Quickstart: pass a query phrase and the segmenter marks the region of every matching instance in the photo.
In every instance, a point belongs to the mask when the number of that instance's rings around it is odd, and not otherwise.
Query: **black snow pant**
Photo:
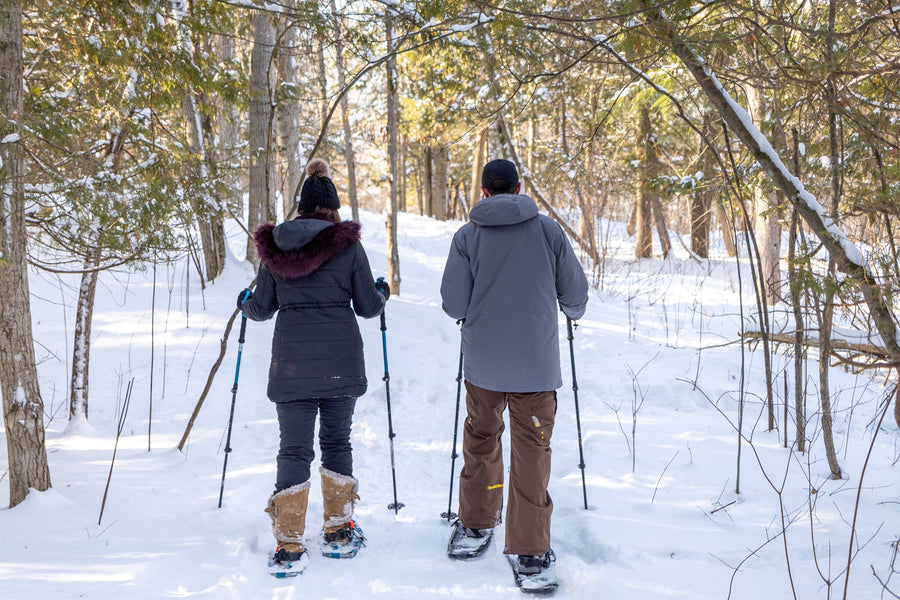
[[[352,419],[356,401],[354,397],[301,399],[276,403],[280,432],[280,445],[277,457],[277,470],[275,492],[306,482],[310,479],[310,465],[314,458],[314,443],[316,416],[319,415],[319,443],[322,467],[343,475],[352,476],[352,449],[350,441]]]

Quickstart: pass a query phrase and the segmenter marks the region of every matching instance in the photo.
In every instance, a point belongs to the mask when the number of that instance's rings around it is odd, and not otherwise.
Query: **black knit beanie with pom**
[[[302,186],[298,206],[298,213],[313,213],[319,207],[335,210],[340,209],[340,203],[335,186],[330,178],[329,165],[322,158],[316,158],[309,162],[306,169],[307,177]]]

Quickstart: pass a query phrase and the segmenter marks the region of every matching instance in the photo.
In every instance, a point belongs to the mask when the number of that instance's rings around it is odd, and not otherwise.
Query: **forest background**
[[[670,253],[674,244],[683,244],[698,263],[710,260],[710,239],[722,239],[729,259],[748,261],[755,297],[740,342],[758,344],[766,356],[785,347],[799,366],[814,352],[823,443],[831,443],[829,364],[876,372],[892,385],[900,355],[895,328],[900,271],[895,235],[900,187],[900,7],[889,1],[657,1],[512,2],[256,2],[249,0],[65,0],[24,2],[0,0],[0,337],[0,377],[9,461],[10,506],[50,485],[29,302],[28,269],[81,274],[67,398],[70,420],[88,419],[91,316],[99,271],[116,268],[144,269],[189,256],[202,287],[217,278],[225,264],[224,219],[234,219],[249,233],[260,223],[290,219],[306,162],[316,155],[330,161],[340,193],[356,218],[359,208],[386,213],[389,278],[394,294],[402,290],[396,214],[405,210],[440,220],[463,219],[480,196],[479,175],[485,160],[504,156],[519,164],[526,193],[565,228],[595,286],[602,289],[610,255],[608,222],[628,223],[636,261]],[[796,415],[790,446],[801,454],[806,446],[806,382],[798,375],[782,393]],[[768,426],[776,428],[776,376],[766,359]],[[793,319],[776,327],[769,316],[776,305]],[[878,416],[900,422],[900,403],[895,401]],[[832,477],[842,477],[833,449],[828,453]],[[850,327],[832,328],[837,316]],[[256,262],[248,235],[248,259]]]

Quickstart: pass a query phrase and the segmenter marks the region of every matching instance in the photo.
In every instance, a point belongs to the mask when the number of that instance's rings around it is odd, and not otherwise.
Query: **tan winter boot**
[[[275,494],[270,497],[266,511],[271,516],[273,533],[279,548],[289,553],[301,553],[305,550],[303,539],[309,492],[311,482],[308,481],[285,489]]]
[[[365,543],[365,538],[362,531],[353,520],[353,509],[359,498],[357,494],[358,486],[358,481],[352,477],[321,468],[324,508],[324,520],[322,554],[328,558],[352,558]]]
[[[358,493],[358,482],[354,477],[341,474],[324,468],[320,468],[322,484],[324,512],[323,516],[324,524],[324,532],[327,534],[336,532],[346,527],[352,520],[354,507],[359,498]]]

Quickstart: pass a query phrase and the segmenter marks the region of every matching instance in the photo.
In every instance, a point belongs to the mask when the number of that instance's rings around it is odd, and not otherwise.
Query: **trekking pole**
[[[236,398],[238,387],[238,380],[241,362],[242,350],[245,339],[245,334],[247,323],[247,317],[241,312],[241,326],[239,336],[238,352],[235,373],[235,377],[232,392],[232,398],[227,430],[226,443],[224,451],[225,452],[220,489],[218,508],[221,508],[222,504],[225,478],[229,453],[232,451],[230,444]],[[246,302],[247,296],[244,297]],[[248,290],[247,295],[250,295]]]
[[[578,389],[576,377],[574,348],[573,323],[572,319],[567,317],[567,326],[572,372],[572,386],[574,395],[575,405],[576,421],[578,436],[579,456],[580,460],[579,467],[581,471],[583,488],[584,508],[588,509],[585,474],[585,465],[583,452],[582,437],[578,397]]]
[[[388,509],[394,510],[395,514],[405,505],[397,501],[397,493],[396,476],[394,452],[394,444],[393,440],[396,435],[393,430],[392,423],[389,382],[390,379],[388,365],[386,341],[386,323],[384,310],[382,310],[380,319],[383,345],[384,367],[384,375],[383,379],[386,387],[386,398],[390,446],[390,453],[393,487],[393,492],[394,502],[388,505]]]
[[[458,456],[456,451],[459,415],[460,407],[461,389],[463,376],[463,363],[462,340],[461,338],[460,347],[459,362],[457,378],[457,392],[453,439],[453,447],[451,457],[451,470],[448,503],[448,507],[447,511],[441,514],[441,517],[449,521],[457,517],[456,513],[452,512],[452,500],[453,486],[455,471],[455,461]],[[460,320],[456,322],[461,328],[464,320]]]

